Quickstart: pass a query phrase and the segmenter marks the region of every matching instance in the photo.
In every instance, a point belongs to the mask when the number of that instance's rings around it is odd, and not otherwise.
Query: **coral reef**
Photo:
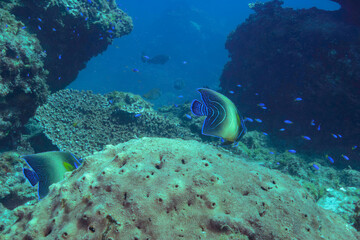
[[[36,108],[43,103],[49,93],[48,89],[53,90],[62,89],[75,79],[79,71],[84,68],[87,61],[92,57],[97,55],[106,49],[113,39],[129,33],[132,29],[132,19],[117,7],[115,1],[98,0],[90,1],[70,1],[58,0],[52,1],[20,0],[8,1],[0,1],[0,14],[1,22],[0,35],[1,56],[0,63],[0,137],[1,145],[10,148],[17,144],[20,138],[19,131],[34,113]]]
[[[16,152],[7,152],[0,154],[0,182],[1,186],[0,195],[0,202],[1,208],[5,208],[11,210],[23,204],[36,201],[37,197],[35,188],[29,188],[27,184],[25,184],[25,179],[22,172],[22,168],[25,164],[24,161],[19,158],[20,155]]]
[[[62,90],[50,96],[46,104],[38,108],[35,117],[44,128],[45,135],[61,150],[69,151],[79,156],[86,156],[96,151],[101,151],[106,144],[114,144],[145,136],[172,137],[176,137],[196,139],[199,133],[194,134],[179,124],[158,114],[152,109],[150,104],[144,100],[139,96],[129,93],[121,93],[117,92],[111,93],[105,96],[98,94],[94,94],[89,91]]]
[[[108,1],[104,0],[82,1],[46,0],[48,1],[24,0],[17,0],[12,4],[6,3],[0,3],[0,7],[4,8],[10,12],[26,26],[26,31],[36,34],[46,52],[45,67],[49,72],[47,80],[51,90],[56,90],[64,88],[75,79],[79,71],[84,68],[86,63],[91,57],[95,56],[104,51],[114,38],[117,38],[130,33],[132,29],[132,22],[131,18],[118,8],[114,0]]]
[[[44,56],[38,39],[23,29],[23,24],[6,11],[0,9],[0,15],[2,27],[0,29],[0,49],[1,47],[0,58],[0,139],[2,147],[9,147],[17,142],[13,142],[19,134],[19,130],[35,112],[37,106],[44,103],[49,92],[46,83],[47,72],[44,68]]]
[[[359,130],[360,104],[360,44],[358,40],[360,33],[360,27],[348,23],[342,20],[338,11],[333,12],[321,10],[315,8],[295,10],[281,7],[282,1],[273,1],[262,4],[258,2],[251,7],[256,13],[251,15],[243,24],[239,25],[235,31],[230,34],[226,43],[231,59],[224,68],[221,78],[221,87],[227,92],[235,90],[235,94],[227,94],[237,105],[240,111],[244,112],[246,116],[264,119],[257,129],[265,131],[273,136],[281,137],[303,151],[320,151],[332,149],[336,146],[343,148],[338,153],[350,151],[350,157],[357,158],[358,154],[351,150],[351,144],[356,144],[360,139]],[[294,122],[293,127],[288,127],[286,134],[278,130],[283,127],[285,118]],[[306,145],[298,141],[302,135],[312,136],[311,144]],[[360,165],[356,165],[355,161],[350,162],[338,161],[334,163],[345,166],[349,164],[360,169]],[[313,119],[322,126],[321,131],[317,130],[309,124]],[[341,133],[344,137],[340,141],[333,138],[330,133]],[[256,107],[256,103],[266,103],[267,110]],[[301,102],[293,101],[299,97],[303,98]],[[241,83],[241,88],[236,86]]]
[[[231,237],[238,239],[359,239],[359,234],[342,219],[333,213],[319,208],[305,190],[297,183],[281,173],[245,161],[218,148],[194,141],[154,138],[143,138],[134,140],[115,146],[109,146],[103,151],[87,157],[80,168],[68,174],[63,182],[52,185],[49,195],[34,206],[23,206],[16,208],[14,213],[18,218],[15,223],[7,225],[1,234],[0,239],[121,239],[227,239]]]

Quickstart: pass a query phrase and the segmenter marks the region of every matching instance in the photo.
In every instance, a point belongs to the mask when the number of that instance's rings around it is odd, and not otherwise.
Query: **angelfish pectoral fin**
[[[39,182],[39,179],[37,175],[34,171],[31,170],[26,168],[23,168],[23,173],[24,175],[33,187],[34,186]]]

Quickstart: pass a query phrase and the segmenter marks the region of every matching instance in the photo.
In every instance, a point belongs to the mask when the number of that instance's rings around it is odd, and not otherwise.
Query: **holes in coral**
[[[112,190],[111,186],[109,185],[108,184],[105,188],[106,193],[107,192],[111,192]]]
[[[48,226],[45,230],[44,235],[45,237],[49,235],[52,231],[52,226]]]
[[[65,231],[62,235],[63,240],[64,239],[67,239],[68,235],[67,231],[66,233]]]
[[[180,186],[177,184],[176,183],[175,188],[178,188]]]
[[[248,196],[250,192],[246,190],[243,192],[242,193],[243,196]]]
[[[220,158],[222,158],[222,154],[218,153],[217,156]]]
[[[206,168],[207,167],[210,165],[207,163],[204,164]]]
[[[307,231],[310,232],[310,228],[306,228]]]
[[[95,232],[95,228],[93,226],[89,226],[89,230],[94,233]]]
[[[184,159],[181,160],[182,164],[185,164],[186,163]]]

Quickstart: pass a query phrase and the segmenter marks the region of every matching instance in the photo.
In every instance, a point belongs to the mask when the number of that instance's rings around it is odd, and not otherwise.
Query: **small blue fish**
[[[109,100],[109,104],[113,104],[113,100]]]
[[[241,84],[239,84],[235,86],[239,87],[243,87],[242,86]]]
[[[234,94],[234,91],[229,91],[230,94]]]
[[[321,124],[319,124],[317,130],[320,131],[320,128]]]
[[[183,98],[183,95],[179,95],[178,98]]]
[[[141,116],[143,114],[139,113],[135,115],[136,118]]]
[[[319,166],[315,164],[313,164],[313,167],[317,170],[319,170]]]
[[[38,21],[42,22],[42,19],[40,18],[38,18]]]
[[[347,156],[342,154],[341,156],[346,160],[349,160],[349,156],[348,158]]]
[[[270,152],[272,151],[268,152],[273,155],[274,153],[275,152]]]
[[[262,108],[262,109],[266,110],[268,108],[264,106],[260,108]]]
[[[286,129],[285,128],[281,128],[281,129],[278,130],[280,131],[285,131]]]
[[[192,119],[192,117],[188,114],[184,115],[189,119]]]
[[[263,133],[262,131],[263,135],[268,136],[268,133],[264,132]]]
[[[295,98],[294,101],[298,102],[304,100],[302,98],[298,97],[299,98]]]
[[[293,124],[293,122],[289,120],[284,120],[284,123],[287,124]]]
[[[310,141],[312,139],[310,137],[306,136],[302,136],[303,139]]]
[[[42,29],[39,25],[38,28],[40,31]]]
[[[188,63],[187,61],[183,61],[182,64],[184,64],[184,65]]]
[[[275,163],[278,165],[280,165],[280,163],[278,162]]]
[[[54,28],[51,29],[54,31],[56,31],[56,29]]]
[[[257,119],[256,117],[255,121],[259,123],[262,123],[262,120],[261,119]]]
[[[315,120],[311,120],[310,124],[311,126],[315,126]]]
[[[334,163],[334,159],[328,155],[326,155],[326,156],[331,163]]]
[[[338,134],[336,135],[340,138],[342,138],[342,135]]]
[[[356,145],[352,147],[352,151],[353,150],[357,149],[358,145],[357,147]]]
[[[178,104],[174,104],[174,105],[177,109],[178,105]]]
[[[59,60],[63,59],[62,58],[62,55],[61,54],[58,56]]]
[[[251,118],[247,117],[243,120],[246,121],[252,122],[255,121]]]
[[[22,29],[26,29],[26,26],[25,26],[23,27],[22,28]]]
[[[296,153],[296,150],[288,150],[289,153]]]
[[[339,137],[335,134],[331,133],[331,134],[335,139]]]
[[[131,70],[134,72],[139,72],[139,69],[135,68]]]
[[[262,107],[266,105],[263,103],[258,103],[257,106]]]

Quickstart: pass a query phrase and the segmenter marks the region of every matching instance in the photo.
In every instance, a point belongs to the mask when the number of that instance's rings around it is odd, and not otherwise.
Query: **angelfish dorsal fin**
[[[32,186],[35,186],[39,181],[39,179],[36,173],[33,171],[29,169],[25,168],[23,168],[23,173],[24,175],[28,180]]]

